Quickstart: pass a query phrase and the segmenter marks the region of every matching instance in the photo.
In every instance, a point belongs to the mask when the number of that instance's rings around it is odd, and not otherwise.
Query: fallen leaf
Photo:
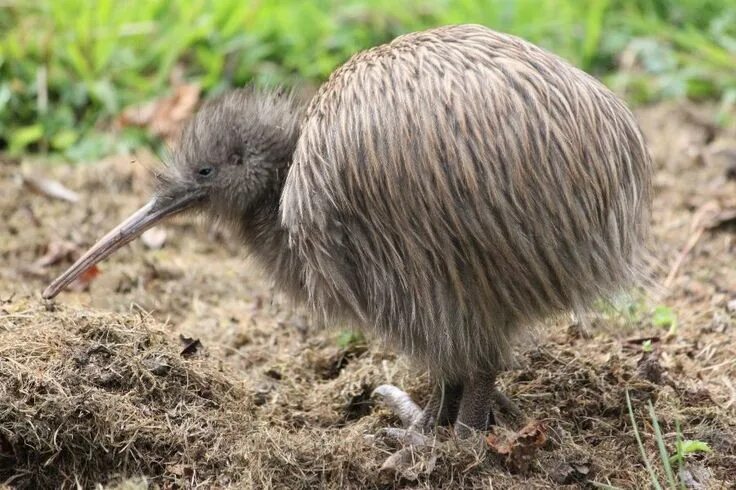
[[[38,176],[32,175],[26,175],[22,177],[23,185],[33,192],[52,198],[74,203],[79,201],[79,195],[75,192],[67,188],[59,182]]]
[[[575,463],[575,462],[560,461],[550,470],[549,474],[551,479],[556,483],[562,485],[568,485],[587,480],[590,472],[590,462],[586,460],[587,461]]]
[[[162,248],[166,240],[167,236],[166,230],[160,227],[152,227],[141,235],[141,239],[145,246],[150,249],[155,250]]]
[[[179,354],[184,357],[188,357],[196,354],[198,350],[203,346],[199,339],[190,338],[180,334],[180,339],[185,348]]]
[[[192,476],[193,472],[192,468],[183,464],[175,464],[167,466],[167,472],[176,476],[184,476],[188,478]]]
[[[68,289],[79,292],[88,289],[89,285],[95,278],[99,276],[101,272],[96,265],[93,265],[87,269],[76,279],[68,286]]]
[[[691,464],[681,468],[678,474],[682,483],[685,488],[695,490],[704,490],[710,488],[714,488],[713,484],[714,484],[712,472],[708,468],[701,464]]]
[[[154,136],[161,137],[170,143],[175,140],[183,123],[194,111],[199,100],[201,90],[198,84],[183,84],[176,87],[172,95],[146,103],[126,108],[117,119],[117,124],[122,127],[133,126],[144,127]]]
[[[725,174],[727,180],[736,180],[736,161],[735,161],[728,165],[726,169]]]
[[[647,336],[645,337],[640,337],[628,339],[626,341],[627,344],[631,344],[638,345],[643,344],[647,342],[656,343],[661,341],[661,338],[658,336]]]
[[[516,433],[507,438],[502,438],[494,434],[490,434],[486,437],[486,441],[490,450],[502,458],[507,467],[513,471],[522,472],[528,468],[534,454],[546,443],[547,437],[546,435],[547,429],[542,422],[532,421]]]

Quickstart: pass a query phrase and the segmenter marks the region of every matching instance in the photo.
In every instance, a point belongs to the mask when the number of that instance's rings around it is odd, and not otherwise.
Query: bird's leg
[[[523,418],[523,414],[510,399],[496,388],[496,372],[481,372],[476,374],[465,383],[462,397],[460,403],[458,416],[454,426],[456,434],[461,438],[470,436],[473,430],[484,431],[497,423],[496,414],[513,425],[517,425]]]
[[[455,432],[460,438],[470,436],[473,430],[485,431],[498,422],[497,417],[507,425],[516,429],[523,425],[524,415],[511,400],[496,387],[496,372],[477,372],[463,383],[440,382],[436,385],[423,411],[407,393],[393,385],[382,385],[374,390],[374,395],[379,395],[401,420],[405,428],[389,428],[381,430],[380,435],[414,445],[426,444],[427,438],[422,434],[430,434],[439,426],[454,425]]]
[[[495,389],[495,373],[485,373],[479,373],[467,380],[460,404],[458,416],[455,426],[456,434],[460,437],[466,437],[470,435],[472,430],[485,431],[495,422],[493,411],[493,393]]]
[[[417,428],[425,432],[430,432],[439,426],[448,426],[454,424],[457,417],[463,390],[462,384],[458,383],[443,382],[437,384],[434,388],[429,400],[425,406],[421,416],[416,424]]]

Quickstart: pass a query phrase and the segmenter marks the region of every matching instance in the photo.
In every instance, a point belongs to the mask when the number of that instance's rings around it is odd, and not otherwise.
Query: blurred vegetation
[[[127,106],[167,93],[174,78],[199,82],[207,95],[252,81],[268,84],[318,83],[356,51],[384,42],[399,34],[441,24],[474,22],[523,37],[560,55],[597,76],[635,103],[680,97],[719,99],[724,116],[736,103],[736,2],[732,0],[488,0],[361,0],[227,0],[211,1],[129,0],[121,3],[110,0],[0,0],[0,149],[13,153],[53,151],[73,160],[88,160],[116,151],[149,142],[143,131],[126,130],[112,138],[107,130],[111,119]]]

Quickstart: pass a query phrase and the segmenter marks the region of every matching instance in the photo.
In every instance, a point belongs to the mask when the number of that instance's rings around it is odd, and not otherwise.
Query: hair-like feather
[[[598,297],[608,295],[635,280],[642,268],[649,221],[651,194],[651,163],[640,131],[629,109],[601,83],[559,58],[523,40],[474,25],[460,25],[409,34],[353,57],[325,82],[308,107],[281,196],[280,215],[296,260],[270,266],[298,267],[300,295],[326,320],[340,319],[377,332],[446,379],[457,379],[469,372],[502,367],[509,357],[511,340],[520,327],[566,311],[581,312]],[[294,276],[274,271],[277,278]]]

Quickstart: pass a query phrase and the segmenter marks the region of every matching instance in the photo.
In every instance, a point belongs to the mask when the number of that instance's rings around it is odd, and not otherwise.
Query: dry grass
[[[247,426],[253,411],[237,378],[222,372],[215,362],[199,358],[186,359],[180,355],[181,348],[170,341],[152,320],[136,314],[126,316],[61,308],[46,309],[37,306],[4,315],[0,344],[0,446],[0,478],[27,488],[47,488],[63,483],[80,485],[85,488],[121,475],[156,475],[160,481],[227,482],[232,446]]]
[[[644,488],[650,482],[633,435],[624,395],[628,389],[648,456],[665,482],[645,401],[652,400],[669,452],[674,449],[678,421],[686,438],[706,441],[714,451],[687,457],[687,470],[701,480],[703,488],[732,488],[736,481],[736,323],[727,303],[736,298],[735,241],[731,225],[706,231],[684,259],[668,296],[658,300],[677,313],[679,329],[672,335],[652,323],[653,300],[623,304],[628,318],[602,310],[589,335],[565,324],[549,325],[536,342],[520,346],[519,365],[500,380],[528,416],[544,423],[548,440],[522,472],[492,453],[482,439],[460,442],[442,432],[431,448],[418,449],[396,471],[380,471],[382,463],[399,448],[368,436],[399,421],[369,398],[373,387],[389,381],[404,387],[420,402],[428,395],[428,379],[377,341],[340,346],[337,332],[317,331],[297,313],[284,308],[243,259],[241,250],[225,235],[186,219],[167,225],[168,239],[162,250],[149,250],[137,241],[101,266],[102,273],[85,292],[65,292],[55,304],[42,303],[38,294],[48,280],[68,264],[69,256],[48,267],[31,267],[51,242],[64,240],[83,248],[143,201],[145,189],[136,166],[120,159],[88,167],[47,167],[7,162],[0,163],[0,256],[6,267],[0,269],[0,481],[20,488],[92,486],[98,482],[128,489],[148,487],[327,488],[529,488],[590,487],[593,481],[623,488]],[[724,208],[736,204],[736,182],[725,180],[727,162],[711,157],[717,145],[736,147],[736,136],[699,120],[701,109],[664,106],[639,113],[658,165],[655,230],[664,276],[691,236],[692,217],[710,200]],[[74,205],[30,194],[19,185],[16,175],[40,169],[82,194],[82,202]],[[183,356],[180,335],[199,338],[204,346],[192,356]],[[652,352],[644,352],[641,339],[651,339]]]

